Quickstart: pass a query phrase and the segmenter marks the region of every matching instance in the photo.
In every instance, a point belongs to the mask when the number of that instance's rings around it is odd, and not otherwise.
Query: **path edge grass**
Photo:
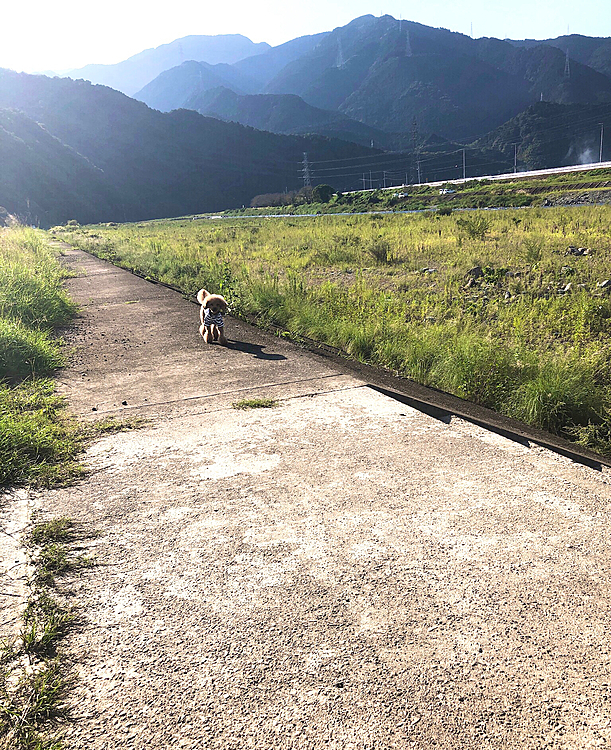
[[[5,747],[14,750],[60,750],[63,744],[57,734],[58,723],[69,718],[70,710],[68,698],[75,679],[69,663],[62,654],[61,643],[76,622],[75,613],[58,581],[64,576],[76,575],[84,568],[94,565],[94,559],[76,553],[75,548],[86,537],[92,534],[68,517],[45,519],[33,518],[33,525],[24,537],[23,542],[27,550],[31,574],[28,581],[29,592],[19,635],[4,640],[0,649],[0,739]]]

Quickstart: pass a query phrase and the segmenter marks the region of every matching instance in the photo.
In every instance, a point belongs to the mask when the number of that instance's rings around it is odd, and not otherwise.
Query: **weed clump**
[[[232,403],[232,408],[240,410],[246,410],[262,408],[272,408],[278,406],[278,400],[270,398],[258,398],[256,399],[245,399],[238,401]]]

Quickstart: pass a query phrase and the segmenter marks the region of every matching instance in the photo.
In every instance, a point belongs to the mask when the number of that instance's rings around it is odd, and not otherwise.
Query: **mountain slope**
[[[575,34],[558,37],[554,39],[540,40],[510,40],[511,44],[518,47],[530,48],[543,44],[557,48],[566,55],[567,50],[571,59],[589,67],[607,76],[611,76],[611,38],[588,37]]]
[[[509,121],[477,141],[473,145],[479,148],[489,148],[503,152],[508,158],[514,151],[514,144],[519,144],[518,159],[532,169],[545,168],[582,163],[592,163],[599,160],[601,123],[607,133],[611,128],[611,109],[610,105],[568,105],[546,102],[539,102]],[[611,149],[606,147],[603,154],[603,160],[611,158]]]
[[[294,39],[270,49],[253,57],[249,57],[238,62],[233,65],[236,71],[246,74],[256,80],[259,85],[259,93],[272,78],[280,72],[287,64],[312,51],[330,32],[323,32],[315,35],[305,36]]]
[[[291,134],[315,133],[329,137],[340,138],[368,146],[373,139],[379,147],[388,147],[391,141],[388,134],[346,117],[340,113],[311,107],[296,95],[241,95],[222,87],[197,94],[185,102],[185,108],[195,110],[205,115],[276,133]]]
[[[266,87],[266,93],[295,93],[313,106],[338,110],[350,117],[387,131],[406,131],[415,117],[421,130],[438,132],[450,138],[465,137],[485,131],[497,126],[539,99],[542,91],[547,98],[569,103],[577,101],[611,101],[611,79],[574,61],[574,72],[568,81],[564,75],[564,57],[560,51],[544,45],[522,49],[501,40],[474,40],[463,35],[410,22],[401,22],[389,16],[380,17],[364,16],[330,33],[313,50],[287,65]]]
[[[267,43],[256,44],[241,34],[212,36],[194,35],[181,38],[155,48],[145,50],[123,61],[113,65],[89,65],[69,72],[68,76],[74,79],[84,79],[92,82],[109,86],[130,96],[139,91],[162,72],[190,60],[203,61],[213,65],[220,63],[232,64],[270,49]]]
[[[183,107],[197,109],[188,105],[189,101],[211,89],[222,87],[228,88],[237,94],[251,92],[257,88],[256,84],[244,74],[237,73],[231,66],[221,64],[212,66],[204,62],[188,61],[180,65],[163,72],[141,90],[135,94],[134,98],[145,103],[152,108],[166,112]]]
[[[85,158],[50,134],[40,125],[20,112],[1,109],[0,114],[0,162],[2,166],[0,181],[0,204],[10,213],[21,217],[24,222],[48,225],[78,217],[81,222],[94,221],[101,214],[109,215],[119,211],[121,203],[120,197],[101,171]]]
[[[158,112],[109,88],[83,81],[27,75],[0,69],[0,108],[19,108],[29,119],[42,124],[47,132],[88,160],[103,177],[103,185],[110,195],[120,195],[120,209],[107,200],[96,205],[94,192],[89,203],[88,221],[129,220],[174,216],[241,205],[249,202],[254,194],[298,188],[302,184],[301,162],[305,150],[313,160],[350,158],[379,152],[349,143],[321,138],[276,135],[202,116],[193,111],[179,110],[166,114]],[[0,171],[0,183],[5,194],[18,194],[15,177]],[[83,220],[73,201],[62,217]],[[79,184],[79,191],[87,196],[87,185]]]

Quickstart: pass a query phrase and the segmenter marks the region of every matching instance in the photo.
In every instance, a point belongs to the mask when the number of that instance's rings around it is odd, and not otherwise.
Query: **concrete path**
[[[206,346],[198,335],[198,308],[172,291],[151,284],[79,252],[70,250],[64,260],[78,273],[68,286],[83,310],[69,341],[74,348],[71,365],[63,374],[61,387],[78,417],[141,416],[152,421],[145,429],[104,437],[88,450],[91,476],[74,487],[41,494],[43,511],[87,522],[101,533],[91,544],[99,564],[71,584],[83,621],[68,639],[79,678],[74,694],[75,722],[65,729],[67,750],[198,748],[232,750],[439,748],[594,748],[611,741],[610,551],[609,476],[542,449],[525,447],[456,418],[446,424],[385,396],[327,361],[230,319],[226,324],[233,347]],[[277,408],[238,412],[231,403],[256,396],[276,398]]]

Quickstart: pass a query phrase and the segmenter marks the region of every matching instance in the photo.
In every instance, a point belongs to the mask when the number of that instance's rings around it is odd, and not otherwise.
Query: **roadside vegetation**
[[[486,406],[611,456],[611,235],[611,206],[576,208],[534,208],[497,212],[441,213],[312,218],[170,221],[66,230],[72,243],[122,266],[173,285],[193,296],[202,285],[226,296],[235,312],[263,326],[276,325],[295,338],[304,337],[335,346],[356,358]]]
[[[278,214],[300,215],[316,213],[356,213],[378,211],[454,210],[468,208],[501,208],[552,205],[556,203],[593,203],[611,201],[611,170],[593,170],[588,171],[502,181],[488,180],[468,180],[463,183],[449,183],[433,186],[415,184],[383,190],[378,189],[336,194],[329,186],[319,185],[313,188],[293,192],[255,196],[250,207],[222,212],[226,216],[260,216]]]
[[[48,734],[56,722],[69,717],[67,699],[72,682],[69,666],[58,651],[61,642],[74,623],[74,615],[62,593],[61,579],[93,564],[91,559],[76,553],[76,548],[86,532],[67,518],[56,518],[48,521],[37,521],[24,540],[33,571],[30,581],[30,594],[23,614],[21,631],[17,637],[3,643],[0,652],[0,745],[10,750],[60,750],[62,742]]]
[[[61,343],[54,335],[54,330],[69,323],[76,309],[61,286],[65,275],[52,251],[48,248],[44,235],[31,229],[13,228],[0,231],[0,488],[15,485],[33,483],[46,486],[64,481],[80,472],[75,458],[82,445],[77,426],[64,416],[63,400],[55,393],[50,375],[63,363]]]

